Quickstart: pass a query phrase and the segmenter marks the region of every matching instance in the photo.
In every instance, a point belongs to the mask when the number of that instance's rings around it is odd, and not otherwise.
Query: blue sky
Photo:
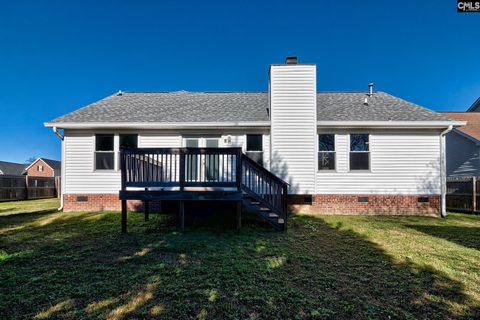
[[[317,64],[318,91],[366,90],[368,82],[374,82],[376,88],[436,110],[465,110],[480,94],[480,13],[457,14],[455,0],[417,1],[207,1],[0,1],[0,113],[1,119],[0,160],[24,162],[28,157],[39,156],[59,159],[60,155],[60,140],[42,123],[120,90],[129,91],[266,91],[268,64],[282,63],[286,55],[297,55],[300,62]]]

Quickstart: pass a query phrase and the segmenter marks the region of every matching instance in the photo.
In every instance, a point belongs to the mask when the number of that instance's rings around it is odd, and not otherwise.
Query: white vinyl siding
[[[94,171],[94,164],[95,136],[93,132],[77,133],[70,133],[66,131],[64,140],[65,150],[65,193],[117,193],[120,189],[120,172],[114,170],[104,171]]]
[[[180,133],[176,132],[144,132],[139,134],[138,146],[141,148],[157,148],[182,147],[182,137]]]
[[[411,131],[380,130],[370,132],[370,172],[349,171],[349,153],[350,149],[349,138],[349,131],[344,130],[336,132],[337,167],[337,172],[317,172],[317,188],[316,193],[323,194],[440,194],[440,132],[428,130],[420,131]]]
[[[316,107],[316,69],[314,65],[272,65],[270,71],[270,94],[271,116],[271,151],[271,166],[272,172],[289,183],[289,193],[296,194],[310,194],[315,192],[315,173],[317,168]]]
[[[68,194],[89,193],[97,194],[101,193],[110,194],[118,193],[121,187],[120,174],[120,170],[98,171],[94,171],[95,133],[115,133],[115,152],[119,151],[119,143],[118,134],[131,133],[138,133],[138,147],[155,147],[159,148],[178,147],[182,147],[182,136],[195,135],[215,135],[220,136],[219,147],[242,147],[245,151],[245,138],[247,133],[262,133],[262,131],[232,130],[231,134],[211,130],[191,133],[190,131],[180,132],[161,130],[156,131],[152,130],[147,131],[115,130],[106,132],[87,130],[66,130],[63,143],[64,149],[63,164],[65,168],[62,187],[64,193]],[[264,130],[263,137],[266,162],[268,162],[269,152],[269,134]],[[231,139],[231,144],[225,143],[229,135]],[[116,162],[115,167],[119,168],[117,161],[118,157],[115,157]]]
[[[480,176],[480,146],[476,144],[473,140],[468,138],[464,135],[455,130],[447,134],[446,139],[446,168],[447,176]]]

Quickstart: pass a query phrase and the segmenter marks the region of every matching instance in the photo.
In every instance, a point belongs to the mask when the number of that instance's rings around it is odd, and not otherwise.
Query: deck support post
[[[125,200],[121,200],[121,221],[121,232],[123,233],[127,233],[127,201]]]
[[[237,201],[236,204],[236,231],[239,232],[241,228],[241,219],[242,205],[242,201]]]
[[[146,201],[148,200],[144,201],[144,211],[145,221],[149,221],[150,204],[150,201]]]
[[[185,214],[184,201],[180,201],[179,216],[179,231],[182,233],[184,233],[185,218]]]

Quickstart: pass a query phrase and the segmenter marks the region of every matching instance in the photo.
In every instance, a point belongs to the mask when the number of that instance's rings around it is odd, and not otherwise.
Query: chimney
[[[368,87],[369,85],[369,95],[370,97],[373,96],[373,88],[374,84],[373,83],[369,83]]]
[[[288,56],[287,58],[286,56],[285,64],[289,64],[296,65],[298,62],[298,60],[296,56]]]
[[[317,101],[316,78],[316,66],[312,64],[297,64],[297,57],[287,57],[284,64],[275,64],[270,67],[269,91],[270,101],[271,141],[270,146],[272,151],[271,156],[271,171],[291,184],[288,191],[292,194],[314,194],[317,163],[315,152],[317,143],[316,139],[317,133]]]

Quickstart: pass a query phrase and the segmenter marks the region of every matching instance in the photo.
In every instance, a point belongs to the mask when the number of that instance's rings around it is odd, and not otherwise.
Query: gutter
[[[63,177],[65,173],[64,163],[65,159],[64,154],[64,135],[59,132],[56,126],[55,125],[52,129],[55,135],[56,135],[61,139],[62,151],[62,155],[61,160],[62,158],[61,165],[61,179],[60,194],[61,192],[60,199],[61,203],[59,208],[57,208],[58,211],[62,211],[64,206],[64,202],[63,195],[64,181]]]
[[[250,122],[176,122],[169,123],[127,122],[84,122],[80,123],[70,122],[48,122],[44,123],[45,127],[69,129],[213,129],[211,128],[217,129],[225,127],[234,128],[249,128],[270,127],[270,121],[252,121]]]
[[[462,126],[466,125],[467,121],[317,121],[317,126],[321,127],[344,128],[423,128],[442,129],[448,126]]]
[[[440,137],[440,168],[441,190],[441,217],[443,218],[447,217],[446,206],[446,152],[445,135],[453,130],[453,125],[449,125],[448,128],[441,132]]]
[[[83,122],[79,123],[71,122],[48,122],[44,123],[45,126],[54,128],[54,133],[56,127],[66,129],[198,129],[241,128],[271,128],[271,121],[250,121],[248,122],[182,122],[162,123],[154,122],[150,123],[146,122]],[[317,121],[317,126],[322,127],[343,128],[421,128],[442,129],[450,125],[457,126],[467,125],[465,121]]]

